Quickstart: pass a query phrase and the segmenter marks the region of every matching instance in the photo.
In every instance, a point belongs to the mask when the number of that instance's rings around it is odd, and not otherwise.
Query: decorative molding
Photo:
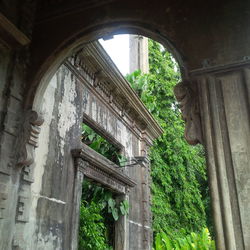
[[[189,72],[190,76],[197,76],[205,74],[214,73],[222,73],[239,69],[243,67],[249,67],[250,65],[250,63],[249,56],[245,56],[243,59],[243,60],[225,64],[214,65],[212,66],[209,64],[205,67],[197,69],[192,70]]]
[[[28,222],[29,214],[29,204],[30,199],[27,197],[20,195],[18,199],[17,210],[16,220],[20,222]]]
[[[106,172],[96,166],[90,165],[84,169],[84,175],[89,178],[96,181],[97,182],[102,184],[121,194],[125,194],[126,192],[126,186],[121,182],[114,177],[108,175]]]
[[[4,219],[5,218],[4,211],[6,208],[8,196],[8,186],[6,184],[0,183],[0,219]]]
[[[30,110],[28,111],[27,111],[24,119],[23,128],[21,134],[21,140],[20,140],[22,143],[20,155],[19,154],[18,166],[27,166],[31,165],[34,161],[34,156],[33,156],[35,148],[38,146],[38,138],[40,131],[40,126],[43,124],[44,120],[36,111]]]
[[[75,158],[74,160],[74,164],[78,172],[80,172],[84,174],[85,170],[89,165],[89,163],[85,161],[84,161],[80,158]]]
[[[72,57],[65,61],[65,66],[82,82],[88,87],[89,91],[101,99],[119,118],[127,124],[130,129],[136,133],[136,128],[137,126],[141,133],[142,131],[146,130],[151,140],[153,140],[160,136],[164,132],[141,101],[114,64],[98,42],[94,42],[87,45]],[[133,125],[136,125],[134,128]]]
[[[27,182],[29,183],[33,183],[34,182],[33,175],[34,170],[33,167],[29,166],[24,166],[22,170],[22,179]]]
[[[184,81],[179,83],[175,86],[174,91],[177,100],[180,104],[180,108],[182,113],[182,117],[185,122],[185,137],[188,143],[192,145],[203,142],[202,137],[202,131],[200,118],[200,114],[198,102],[198,96],[196,86],[195,84],[186,80]]]
[[[72,154],[75,160],[75,167],[77,167],[77,170],[83,172],[85,176],[94,180],[114,190],[119,193],[124,194],[126,193],[128,188],[136,185],[136,183],[131,179],[119,170],[118,169],[119,167],[86,145],[82,144],[82,148],[73,150]]]

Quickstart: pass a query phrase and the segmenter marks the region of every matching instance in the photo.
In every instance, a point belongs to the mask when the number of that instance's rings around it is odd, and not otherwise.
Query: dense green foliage
[[[157,250],[173,250],[171,249],[180,250],[215,250],[215,244],[211,237],[207,228],[205,228],[199,233],[195,233],[193,232],[186,236],[187,237],[179,238],[174,238],[169,237],[166,233],[162,232],[156,234],[155,241],[154,249]]]
[[[154,233],[164,231],[170,237],[174,237],[181,238],[192,232],[200,232],[203,228],[207,227],[206,220],[205,208],[209,208],[208,203],[208,189],[203,149],[199,146],[196,147],[188,145],[184,138],[184,122],[182,121],[180,112],[173,93],[173,88],[180,79],[180,75],[177,69],[177,65],[169,53],[159,44],[150,40],[149,43],[149,62],[150,70],[149,74],[142,74],[139,70],[126,77],[139,96],[161,126],[164,131],[163,135],[157,140],[152,148],[150,156],[151,160],[151,166],[153,205],[152,204],[153,220],[153,227]]]
[[[120,166],[121,166],[125,163],[126,159],[120,152],[120,149],[119,149],[113,145],[104,138],[97,133],[91,128],[85,124],[82,124],[82,142],[89,146],[89,147],[93,149],[100,154],[104,156],[111,161]]]
[[[97,133],[91,128],[85,124],[82,124],[82,142],[87,145],[94,150],[107,158],[112,161],[116,163],[120,163],[119,162],[120,153],[119,155],[119,149],[118,149]]]
[[[87,180],[83,181],[81,205],[80,210],[79,243],[79,250],[109,250],[113,249],[114,223],[121,216],[128,214],[129,208],[128,201],[124,200],[124,201],[117,202],[112,192],[102,187],[96,185]],[[119,163],[125,159],[119,154],[119,150],[111,144],[89,127],[83,123],[82,128],[82,141],[96,151],[110,160]]]
[[[102,208],[101,204],[93,202],[89,203],[91,204],[86,204],[83,200],[80,208],[80,212],[79,235],[79,245],[78,249],[81,250],[85,250],[94,249],[92,250],[101,249],[109,249],[109,245],[105,236],[107,228],[104,222],[104,218],[102,215]]]
[[[129,206],[127,200],[117,202],[112,192],[102,187],[96,185],[87,180],[86,179],[83,183],[81,204],[80,211],[79,241],[79,250],[88,250],[92,249],[97,250],[105,250],[112,249],[114,232],[114,222],[118,220],[120,216],[128,214]]]
[[[86,180],[83,182],[81,203],[80,212],[79,239],[79,250],[88,250],[92,249],[94,250],[98,249],[102,250],[107,249],[112,249],[112,243],[109,242],[109,235],[112,234],[114,220],[113,217],[108,214],[110,212],[109,205],[110,202],[114,203],[114,200],[111,192],[93,184],[90,181]]]

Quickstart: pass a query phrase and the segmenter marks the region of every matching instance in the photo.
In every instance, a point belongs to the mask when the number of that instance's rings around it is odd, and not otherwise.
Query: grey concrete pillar
[[[118,217],[120,218],[115,223],[115,250],[128,250],[129,248],[129,237],[128,239],[129,234],[128,229],[129,231],[128,222],[128,216],[126,215]],[[116,199],[117,202],[120,202],[124,200],[130,201],[129,200],[128,194],[124,194],[126,195],[118,195]],[[128,193],[129,188],[128,190],[127,188],[127,193]]]
[[[236,250],[250,249],[250,147],[250,66],[245,63],[239,63],[230,65],[199,70],[191,72],[192,78],[192,85],[196,85],[196,89],[199,94],[199,100],[197,100],[196,110],[191,108],[191,111],[188,116],[198,117],[197,113],[200,111],[201,131],[197,133],[203,135],[196,141],[200,141],[205,145],[207,156],[207,162],[213,211],[214,222],[216,231],[216,239],[217,249]],[[193,101],[196,97],[192,98],[192,94],[188,97]],[[195,122],[189,119],[190,124]]]
[[[130,35],[129,38],[129,73],[133,73],[136,70],[140,69],[142,72],[143,73],[148,73],[149,71],[148,46],[148,38],[142,36],[136,35]]]
[[[84,177],[84,169],[87,165],[88,167],[88,162],[86,162],[79,158],[75,158],[75,174],[74,187],[73,200],[74,206],[73,204],[74,210],[72,214],[72,225],[71,246],[71,250],[77,250],[78,248],[78,242],[79,226],[80,206],[81,206],[82,186],[83,181]]]

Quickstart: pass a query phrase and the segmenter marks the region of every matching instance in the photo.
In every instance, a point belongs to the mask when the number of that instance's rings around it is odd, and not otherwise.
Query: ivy
[[[209,204],[208,187],[204,155],[204,149],[200,146],[192,146],[188,145],[184,138],[184,123],[182,119],[178,104],[174,96],[173,89],[176,84],[180,81],[180,74],[178,70],[178,66],[168,51],[159,44],[149,39],[149,74],[143,74],[138,70],[126,77],[138,95],[164,130],[163,135],[156,140],[150,152],[152,184],[151,188],[152,194],[152,202],[153,224],[154,235],[162,231],[171,237],[183,237],[192,232],[200,232],[203,228],[207,227],[207,222],[210,214]],[[207,217],[205,211],[208,211]],[[211,229],[211,224],[208,225]]]
[[[108,241],[106,237],[105,237],[107,229],[107,227],[105,224],[104,218],[101,213],[102,209],[102,205],[94,202],[90,202],[88,205],[86,202],[82,201],[80,209],[79,235],[79,245],[78,249],[81,250],[87,250],[94,249],[92,250],[101,249],[111,249],[108,243]]]

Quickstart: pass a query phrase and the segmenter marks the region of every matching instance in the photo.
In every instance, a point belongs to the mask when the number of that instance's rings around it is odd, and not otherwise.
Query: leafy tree
[[[163,134],[155,143],[151,150],[150,157],[151,161],[152,191],[152,195],[153,229],[155,233],[163,231],[169,236],[182,237],[189,233],[201,231],[206,225],[206,221],[205,206],[208,206],[207,192],[208,188],[203,148],[200,146],[192,146],[188,145],[184,138],[184,123],[181,118],[181,114],[173,93],[173,88],[180,80],[180,76],[177,65],[170,53],[159,44],[149,39],[149,65],[150,69],[149,74],[142,74],[139,70],[126,77],[141,99],[164,130]]]

